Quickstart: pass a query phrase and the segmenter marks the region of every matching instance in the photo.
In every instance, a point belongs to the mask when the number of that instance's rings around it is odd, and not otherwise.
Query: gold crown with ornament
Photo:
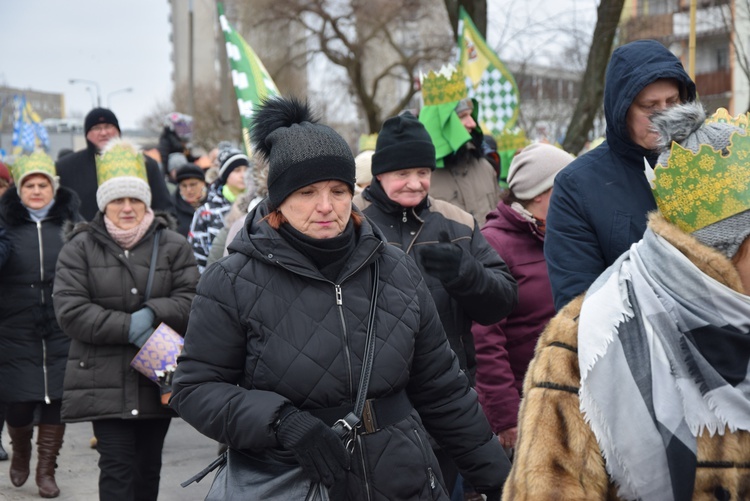
[[[731,134],[729,146],[718,151],[706,143],[695,153],[673,141],[667,166],[659,165],[654,169],[653,191],[657,205],[663,216],[684,231],[690,233],[732,216],[750,209],[750,136],[743,132],[738,131]],[[705,123],[717,122],[736,126],[745,129],[748,124],[748,114],[731,117],[725,109],[720,109]]]
[[[462,71],[452,66],[443,66],[439,72],[430,71],[425,75],[420,75],[421,89],[424,106],[438,105],[462,100],[468,96],[468,91],[464,75]]]
[[[55,164],[51,157],[42,150],[37,150],[29,155],[24,155],[17,158],[10,168],[13,178],[19,188],[22,185],[25,178],[30,175],[35,174],[42,174],[53,180],[53,185],[57,177]]]

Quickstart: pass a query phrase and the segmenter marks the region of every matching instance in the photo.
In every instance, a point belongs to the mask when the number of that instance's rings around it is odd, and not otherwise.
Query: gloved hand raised
[[[324,422],[305,411],[291,407],[282,409],[276,430],[276,436],[282,447],[293,453],[307,475],[315,482],[320,482],[329,488],[338,483],[339,487],[346,482],[346,473],[350,468],[350,456],[343,444],[342,440]]]
[[[439,235],[439,243],[422,246],[420,251],[421,263],[423,270],[427,273],[437,278],[442,282],[449,282],[458,277],[460,268],[463,251],[458,245],[451,243],[447,232],[441,231]]]
[[[131,320],[128,335],[128,341],[140,348],[147,340],[153,331],[153,324],[155,317],[154,313],[149,307],[145,307],[131,314]]]

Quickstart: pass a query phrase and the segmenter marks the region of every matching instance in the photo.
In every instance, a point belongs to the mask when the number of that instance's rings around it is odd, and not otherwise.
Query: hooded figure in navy
[[[694,101],[696,96],[695,85],[684,69],[679,59],[657,41],[639,40],[620,47],[614,51],[606,72],[604,107],[606,122],[606,142],[573,161],[556,176],[548,212],[544,250],[556,309],[560,309],[588,288],[598,276],[634,243],[641,239],[646,229],[647,213],[657,208],[643,169],[646,161],[653,167],[657,160],[656,143],[658,136],[652,128],[649,117],[655,112],[678,103]]]

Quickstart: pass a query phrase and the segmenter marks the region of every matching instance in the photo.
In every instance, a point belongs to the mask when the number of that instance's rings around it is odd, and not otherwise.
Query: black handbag
[[[198,482],[215,469],[219,468],[204,501],[246,500],[281,501],[295,500],[316,501],[326,501],[330,499],[325,486],[310,479],[296,462],[292,454],[286,451],[269,451],[265,453],[254,453],[250,455],[230,447],[227,451],[204,469],[181,485],[185,487],[193,482]],[[353,410],[344,417],[335,422],[332,428],[341,438],[350,454],[354,448],[357,431],[360,427],[368,389],[374,357],[375,337],[374,328],[377,296],[379,287],[379,262],[375,261],[372,268],[373,286],[369,311],[363,363],[356,401]]]

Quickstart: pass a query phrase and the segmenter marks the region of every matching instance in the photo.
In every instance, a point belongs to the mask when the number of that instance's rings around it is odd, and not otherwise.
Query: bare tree
[[[562,146],[564,150],[575,153],[579,152],[586,142],[588,133],[591,129],[598,110],[602,102],[604,91],[604,79],[606,70],[611,54],[617,28],[625,0],[601,0],[597,13],[597,20],[588,57],[585,71],[581,86],[582,91],[575,110],[571,119],[565,139]]]
[[[436,67],[448,61],[455,43],[446,24],[429,23],[432,10],[427,0],[407,0],[401,3],[388,0],[277,0],[256,20],[260,23],[270,23],[280,26],[296,25],[297,40],[286,40],[285,44],[301,44],[305,49],[300,55],[289,60],[287,64],[307,64],[316,56],[322,55],[326,60],[342,70],[350,93],[355,99],[370,132],[377,132],[386,118],[395,115],[409,106],[416,92],[419,72]],[[421,31],[426,25],[432,32]]]

